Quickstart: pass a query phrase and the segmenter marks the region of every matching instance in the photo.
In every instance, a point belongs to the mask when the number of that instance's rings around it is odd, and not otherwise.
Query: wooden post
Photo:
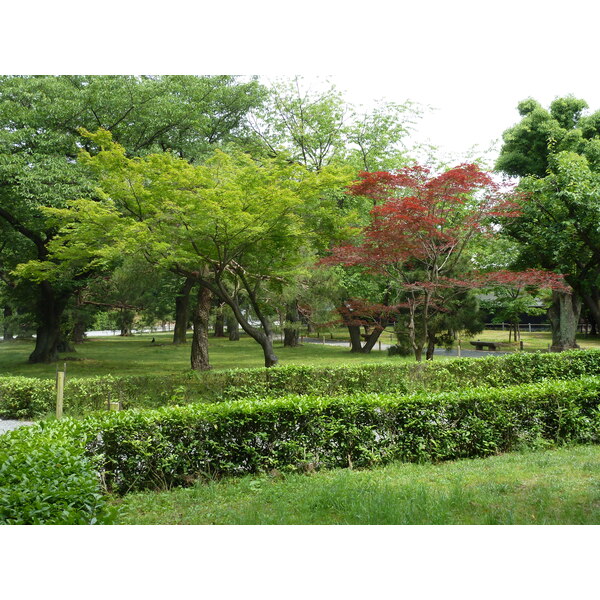
[[[379,351],[381,351],[381,342],[379,339],[378,344]]]
[[[63,415],[63,409],[64,389],[66,377],[66,363],[64,363],[63,371],[57,371],[56,382],[56,418],[61,419]]]
[[[459,331],[457,336],[458,338],[457,353],[457,355],[460,359],[461,355],[461,342],[460,333]]]

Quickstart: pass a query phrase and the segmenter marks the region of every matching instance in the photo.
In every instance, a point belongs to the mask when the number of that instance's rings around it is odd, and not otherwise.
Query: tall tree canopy
[[[503,231],[519,244],[520,254],[515,262],[517,266],[536,266],[562,273],[575,292],[570,296],[555,290],[549,315],[553,328],[553,349],[558,350],[576,347],[575,337],[582,301],[596,322],[600,324],[600,239],[597,228],[599,207],[600,145],[600,111],[592,114],[583,114],[588,105],[582,100],[570,97],[556,99],[547,111],[532,99],[519,103],[522,121],[504,133],[504,143],[496,167],[508,174],[521,177],[519,188],[523,193],[519,202],[521,215],[503,224]]]
[[[0,77],[0,223],[22,239],[26,251],[17,256],[0,247],[0,271],[9,272],[19,263],[31,259],[42,261],[48,260],[48,244],[56,234],[56,226],[49,223],[41,209],[45,207],[62,207],[74,198],[95,198],[95,184],[89,171],[76,160],[80,148],[89,143],[78,134],[79,127],[107,129],[134,156],[168,149],[191,162],[201,160],[215,144],[222,144],[234,138],[246,112],[263,100],[263,90],[256,81],[242,82],[231,76],[196,77],[192,76],[139,77],[127,76],[36,76],[8,77]],[[57,356],[61,317],[69,299],[89,274],[80,272],[75,276],[52,281],[39,280],[31,291],[34,297],[38,323],[36,346],[30,357],[31,362],[51,361]]]

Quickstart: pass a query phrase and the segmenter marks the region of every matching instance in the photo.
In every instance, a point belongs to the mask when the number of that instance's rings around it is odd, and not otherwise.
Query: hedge
[[[0,524],[108,524],[114,521],[115,511],[108,506],[102,487],[96,459],[86,456],[83,444],[79,441],[74,427],[68,423],[60,423],[60,427],[44,429],[40,427],[26,428],[0,436]]]
[[[571,379],[584,375],[600,375],[600,350],[557,353],[519,353],[481,358],[467,358],[425,363],[392,363],[336,367],[286,366],[267,369],[245,369],[199,373],[192,372],[176,376],[97,377],[86,379],[68,379],[65,390],[64,414],[76,415],[101,409],[111,400],[121,402],[124,408],[156,408],[162,406],[241,399],[248,397],[262,398],[284,396],[290,394],[334,395],[367,392],[414,393],[421,391],[450,391],[465,387],[491,386],[500,387],[540,381],[547,378]],[[30,419],[42,417],[54,411],[54,385],[53,381],[16,377],[0,377],[0,418]]]
[[[437,461],[485,456],[518,449],[565,443],[598,443],[600,439],[600,377],[586,377],[570,381],[550,381],[507,388],[483,388],[434,394],[359,394],[343,396],[288,396],[255,402],[248,400],[116,413],[98,413],[79,420],[70,419],[33,426],[24,435],[67,429],[72,440],[91,459],[97,460],[107,489],[122,494],[133,490],[162,489],[189,484],[200,477],[216,477],[274,470],[297,471],[342,467],[367,467],[396,460],[411,462]],[[21,431],[14,432],[13,439],[17,439]]]

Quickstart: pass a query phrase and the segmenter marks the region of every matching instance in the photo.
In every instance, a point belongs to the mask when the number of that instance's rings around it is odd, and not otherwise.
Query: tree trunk
[[[193,325],[193,334],[191,352],[191,369],[202,371],[212,369],[209,362],[208,343],[208,338],[209,318],[212,293],[205,287],[200,285],[198,291],[196,304],[194,308],[192,317]]]
[[[362,353],[362,346],[360,330],[360,326],[356,325],[348,325],[349,334],[350,334],[351,347],[350,352],[353,353]]]
[[[231,308],[238,322],[244,331],[262,347],[265,359],[265,367],[272,367],[279,361],[273,351],[272,337],[269,322],[259,306],[253,289],[244,278],[243,274],[239,274],[240,278],[248,295],[249,300],[252,307],[261,324],[263,331],[252,326],[242,312],[237,295],[231,296],[224,284],[222,280],[216,278],[212,281],[205,279],[199,274],[199,281],[216,295]]]
[[[297,347],[299,344],[299,335],[300,315],[298,309],[298,304],[296,300],[288,304],[286,308],[285,322],[286,326],[284,329],[284,347]]]
[[[228,337],[230,341],[240,341],[239,324],[234,315],[229,315],[226,320],[226,325],[227,329]]]
[[[374,328],[373,330],[367,339],[364,345],[361,350],[362,353],[369,353],[375,345],[384,329]]]
[[[435,337],[433,336],[429,336],[428,341],[426,352],[426,360],[433,360],[434,356],[435,344]]]
[[[9,341],[13,339],[13,336],[11,332],[11,328],[9,323],[9,319],[13,314],[11,307],[7,305],[4,306],[3,315],[4,319],[3,324],[3,341]]]
[[[597,290],[593,290],[592,292],[581,296],[582,299],[588,309],[593,325],[592,330],[595,331],[596,327],[595,328],[596,323],[600,322],[600,300],[599,295]]]
[[[579,348],[576,339],[577,327],[582,303],[580,298],[574,294],[569,294],[562,292],[552,291],[552,304],[548,311],[548,316],[551,324],[552,332],[552,342],[551,351],[558,352],[566,350]]]
[[[125,309],[121,309],[118,318],[120,330],[120,336],[132,336],[132,330],[134,317],[134,313],[132,311]]]
[[[180,289],[175,299],[175,323],[173,335],[173,344],[178,345],[186,343],[187,328],[189,320],[189,304],[191,291],[195,282],[194,278],[188,277]]]
[[[214,337],[225,337],[224,328],[225,324],[225,320],[223,312],[223,304],[221,304],[216,308],[216,312],[214,326]]]
[[[86,324],[86,320],[84,316],[76,316],[75,320],[71,334],[71,341],[76,344],[81,344],[85,341]]]
[[[36,333],[36,340],[35,347],[28,359],[30,363],[49,363],[57,360],[59,351],[58,346],[60,339],[60,328],[62,316],[67,303],[68,297],[57,295],[51,285],[48,282],[44,281],[38,286],[39,296],[37,315],[39,324]]]
[[[70,340],[63,336],[62,331],[57,345],[57,349],[59,353],[71,353],[76,352],[75,348],[73,344]]]

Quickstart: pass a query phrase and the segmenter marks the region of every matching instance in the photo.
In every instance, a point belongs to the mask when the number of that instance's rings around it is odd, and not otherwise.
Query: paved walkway
[[[19,428],[19,427],[26,426],[34,424],[34,422],[25,421],[9,420],[0,420],[0,435],[8,431]]]
[[[349,348],[351,344],[347,341],[339,340],[327,340],[323,338],[316,338],[302,337],[302,343],[313,343],[334,346],[341,346]],[[496,351],[484,351],[465,349],[461,349],[461,357],[483,357],[491,355],[500,355],[509,354],[512,352]],[[443,348],[437,348],[433,351],[435,355],[450,356],[458,357],[458,353],[456,347],[449,351],[448,351]],[[387,350],[392,344],[381,342],[377,342],[372,351]]]

